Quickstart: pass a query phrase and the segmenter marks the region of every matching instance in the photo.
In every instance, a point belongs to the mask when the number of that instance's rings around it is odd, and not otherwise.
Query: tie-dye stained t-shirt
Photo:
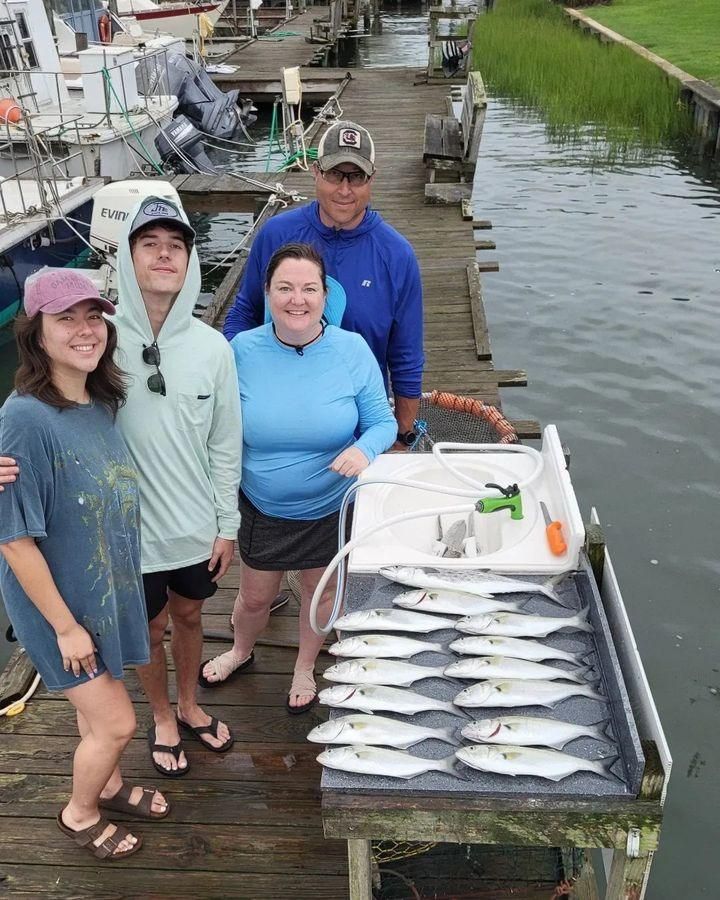
[[[78,622],[88,630],[98,651],[98,669],[121,679],[124,665],[146,663],[149,658],[149,638],[140,567],[140,527],[137,479],[127,449],[106,408],[92,403],[59,410],[33,397],[11,395],[0,410],[0,455],[14,456],[20,468],[19,478],[0,493],[0,545],[27,536],[33,537],[49,568],[58,590]],[[54,630],[26,595],[5,560],[0,555],[0,590],[12,627],[50,690],[60,690],[82,684],[88,676],[64,672]]]

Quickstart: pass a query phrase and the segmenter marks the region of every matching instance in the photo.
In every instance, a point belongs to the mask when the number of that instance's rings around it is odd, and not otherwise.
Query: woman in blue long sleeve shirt
[[[235,639],[233,649],[202,664],[199,681],[206,687],[217,685],[252,663],[254,642],[267,624],[269,608],[286,570],[301,570],[301,601],[299,650],[287,704],[290,713],[301,713],[315,703],[314,665],[324,638],[313,633],[308,617],[310,599],[324,570],[337,550],[338,513],[344,493],[355,478],[377,455],[393,445],[397,430],[377,361],[362,337],[325,323],[326,275],[322,257],[309,245],[289,244],[275,252],[268,265],[265,288],[272,322],[236,336],[231,343],[236,359],[243,418],[243,459],[239,543],[242,562],[240,588],[233,615]],[[320,616],[327,612],[335,589],[333,581],[323,595]]]

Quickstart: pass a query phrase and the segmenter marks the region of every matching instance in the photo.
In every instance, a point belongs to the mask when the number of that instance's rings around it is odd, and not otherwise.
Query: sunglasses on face
[[[360,170],[354,170],[346,172],[336,168],[332,168],[326,171],[319,170],[323,179],[329,183],[338,186],[346,179],[348,183],[351,187],[358,187],[367,184],[371,176]]]
[[[147,380],[147,387],[153,393],[159,394],[166,397],[166,386],[164,378],[159,368],[161,357],[159,348],[155,340],[151,345],[143,348],[142,355],[143,362],[148,365],[153,366],[157,369],[156,373],[151,374]]]

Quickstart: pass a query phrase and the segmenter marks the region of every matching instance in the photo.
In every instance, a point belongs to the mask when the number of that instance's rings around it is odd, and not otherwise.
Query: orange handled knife
[[[546,525],[546,534],[549,546],[553,554],[559,556],[564,554],[567,550],[567,546],[562,533],[562,526],[559,520],[552,520],[547,507],[542,500],[540,503]]]

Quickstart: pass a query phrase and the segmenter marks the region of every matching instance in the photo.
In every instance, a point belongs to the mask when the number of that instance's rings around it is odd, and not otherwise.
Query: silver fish
[[[605,702],[606,698],[595,691],[592,686],[549,681],[505,680],[481,681],[461,691],[453,700],[456,705],[464,707],[483,707],[552,706],[572,696],[582,696]]]
[[[433,728],[408,723],[377,715],[351,714],[328,720],[312,729],[308,736],[308,741],[326,744],[356,744],[389,746],[404,749],[431,738],[456,746],[460,743],[454,736],[456,728]]]
[[[542,661],[548,659],[557,659],[575,663],[580,661],[581,655],[561,650],[530,640],[509,637],[481,635],[463,638],[450,642],[449,649],[458,654],[483,656],[488,655],[498,655],[534,661]]]
[[[363,659],[351,659],[332,665],[324,671],[323,676],[327,681],[349,684],[376,684],[396,686],[408,686],[421,679],[444,676],[444,666],[434,667],[421,666],[389,659],[381,659],[365,658]]]
[[[427,759],[416,757],[406,752],[375,747],[361,745],[353,747],[337,747],[326,750],[318,755],[317,760],[326,767],[343,771],[361,774],[409,779],[430,771],[439,771],[455,776],[455,755],[442,759]]]
[[[430,591],[417,590],[405,592],[393,598],[393,604],[402,608],[416,610],[420,612],[437,613],[451,615],[470,616],[499,611],[520,611],[520,606],[512,601],[503,601],[456,591]]]
[[[466,580],[453,580],[439,573],[431,573],[419,568],[407,566],[388,566],[379,569],[379,574],[390,580],[413,587],[432,590],[442,590],[459,591],[479,596],[492,597],[498,594],[517,593],[541,594],[558,604],[564,605],[554,589],[558,576],[553,577],[540,584],[506,577],[488,572],[475,572]]]
[[[451,703],[432,698],[406,690],[377,685],[350,685],[338,684],[319,692],[319,703],[336,708],[356,709],[368,713],[379,711],[389,711],[401,714],[410,715],[423,711],[431,710],[444,711],[456,716],[465,714]]]
[[[328,650],[331,655],[349,658],[358,657],[391,658],[407,659],[424,652],[444,652],[442,644],[429,642],[387,634],[367,634],[347,638],[333,644]]]
[[[426,633],[438,630],[454,628],[456,620],[401,609],[387,608],[376,608],[378,609],[361,610],[347,614],[336,620],[334,628],[340,632],[372,630],[381,631],[395,631],[415,633]]]
[[[539,777],[557,782],[577,772],[584,771],[591,772],[608,779],[620,780],[609,770],[619,757],[615,756],[596,761],[578,758],[555,750],[535,749],[509,745],[475,745],[460,748],[457,752],[457,758],[470,767],[482,771],[514,776],[525,775]]]
[[[551,680],[565,679],[578,683],[587,683],[583,676],[592,668],[588,665],[572,671],[531,661],[499,656],[489,657],[469,657],[453,663],[444,669],[444,674],[450,677],[475,680],[492,679]]]
[[[587,608],[571,617],[548,617],[500,612],[492,614],[465,617],[456,622],[455,628],[462,633],[485,635],[493,635],[513,637],[543,637],[562,629],[577,630],[592,633],[593,629],[587,620]]]
[[[584,735],[607,744],[613,743],[604,730],[609,723],[609,719],[590,725],[580,725],[555,719],[526,716],[505,716],[497,718],[478,720],[463,726],[461,733],[463,737],[473,741],[496,744],[512,744],[518,746],[547,746],[560,750],[568,743]]]

